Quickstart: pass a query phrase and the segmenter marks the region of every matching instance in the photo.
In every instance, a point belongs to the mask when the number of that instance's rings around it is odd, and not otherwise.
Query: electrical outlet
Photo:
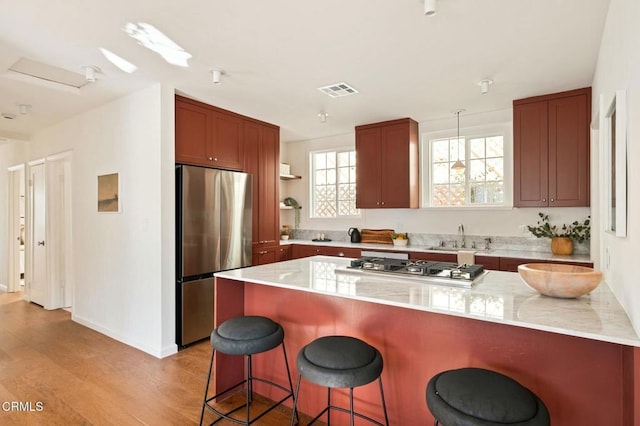
[[[529,233],[527,225],[520,225],[519,228],[520,235],[528,235],[531,233]]]

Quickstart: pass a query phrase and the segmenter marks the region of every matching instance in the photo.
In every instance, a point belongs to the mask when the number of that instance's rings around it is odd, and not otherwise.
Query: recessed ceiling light
[[[144,23],[127,23],[124,29],[125,32],[144,46],[162,56],[168,63],[183,67],[189,67],[187,61],[193,56],[186,51],[163,33],[150,24]]]
[[[356,89],[344,82],[341,82],[318,88],[318,90],[333,98],[346,96],[358,93]]]
[[[100,48],[101,53],[105,56],[106,59],[110,61],[110,62],[121,70],[127,73],[132,73],[137,70],[137,66],[128,61],[116,54],[104,48]]]

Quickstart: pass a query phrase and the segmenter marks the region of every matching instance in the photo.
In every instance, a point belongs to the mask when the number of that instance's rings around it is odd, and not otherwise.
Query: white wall
[[[26,163],[29,142],[21,141],[14,141],[10,143],[0,144],[0,287],[5,288],[8,284],[8,252],[9,248],[8,244],[9,222],[8,198],[9,184],[9,177],[8,168],[18,165]]]
[[[299,142],[283,143],[281,149],[281,161],[290,163],[292,173],[304,177],[300,180],[281,182],[280,194],[281,198],[289,196],[294,198],[303,206],[300,227],[304,229],[335,230],[346,230],[350,227],[369,228],[373,229],[388,228],[411,233],[456,234],[459,223],[464,223],[466,235],[521,236],[520,225],[531,225],[536,223],[539,211],[544,211],[550,214],[552,223],[567,223],[582,219],[591,213],[589,208],[554,208],[550,209],[530,208],[507,208],[486,210],[478,209],[436,209],[432,208],[408,209],[373,209],[361,210],[361,219],[309,219],[310,198],[309,189],[309,151],[348,147],[355,149],[355,132],[351,133],[320,139]],[[467,114],[461,121],[461,134],[463,128],[505,123],[512,127],[512,109],[479,114]],[[439,120],[425,121],[419,123],[419,134],[450,129],[456,131],[456,118],[447,118]],[[281,224],[293,224],[293,217],[291,211],[282,211],[281,216]]]
[[[175,353],[175,314],[173,238],[174,227],[173,150],[173,91],[156,85],[94,109],[51,127],[34,136],[29,158],[37,158],[67,150],[73,150],[72,190],[73,246],[75,287],[72,319],[158,357]],[[97,213],[97,175],[119,172],[121,212],[117,213]]]
[[[627,93],[628,146],[627,177],[628,184],[627,197],[627,238],[618,238],[603,231],[603,220],[598,220],[598,231],[602,248],[600,264],[605,273],[605,280],[613,290],[631,318],[636,332],[640,334],[640,288],[637,277],[629,272],[638,261],[640,250],[640,150],[638,146],[640,135],[640,35],[640,2],[636,0],[611,0],[610,6],[602,38],[598,60],[593,82],[593,111],[595,116],[598,106],[597,98],[602,94],[609,98],[617,90],[625,89]],[[603,188],[603,161],[599,161],[600,188]],[[605,205],[606,201],[602,189],[599,194],[598,206]]]

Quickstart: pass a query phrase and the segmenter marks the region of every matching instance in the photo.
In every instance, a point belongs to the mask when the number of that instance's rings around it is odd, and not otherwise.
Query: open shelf
[[[280,179],[283,180],[288,180],[301,179],[301,176],[295,175],[290,175],[280,174]]]

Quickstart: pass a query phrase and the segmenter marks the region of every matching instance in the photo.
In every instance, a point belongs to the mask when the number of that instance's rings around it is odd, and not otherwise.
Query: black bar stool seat
[[[327,405],[308,425],[312,424],[326,412],[327,416],[326,424],[330,426],[331,416],[331,410],[350,413],[350,425],[354,425],[354,418],[358,417],[378,425],[383,424],[354,410],[353,403],[353,389],[378,380],[385,422],[388,426],[388,419],[384,397],[381,376],[383,368],[383,360],[379,351],[362,340],[347,336],[327,336],[316,339],[301,349],[297,358],[297,366],[299,374],[294,399],[294,412],[297,405],[302,377],[313,383],[327,388]],[[349,388],[350,409],[331,405],[331,388]],[[293,425],[294,418],[292,413],[291,424]]]
[[[212,349],[212,355],[202,408],[200,422],[201,426],[206,408],[219,417],[212,424],[224,419],[243,425],[250,425],[288,399],[293,397],[293,387],[284,342],[284,330],[279,324],[266,317],[256,316],[243,316],[229,319],[212,331],[210,338]],[[240,382],[208,398],[212,369],[216,351],[229,355],[246,355],[246,377]],[[272,381],[253,376],[252,369],[252,356],[275,348],[281,344],[288,380],[288,388]],[[266,383],[283,391],[283,398],[271,404],[268,408],[252,419],[250,417],[249,407],[252,401],[253,385],[255,381]],[[216,399],[245,384],[245,403],[227,412],[223,413],[213,406],[212,402]],[[246,418],[241,420],[229,416],[242,408],[246,408]],[[297,411],[295,415],[297,419]]]
[[[435,426],[441,423],[447,426],[459,425],[480,426],[516,425],[525,426],[545,426],[550,424],[549,414],[545,405],[534,393],[511,378],[496,372],[479,368],[464,368],[442,372],[434,376],[428,383],[426,391],[426,399],[428,407],[435,418]]]

